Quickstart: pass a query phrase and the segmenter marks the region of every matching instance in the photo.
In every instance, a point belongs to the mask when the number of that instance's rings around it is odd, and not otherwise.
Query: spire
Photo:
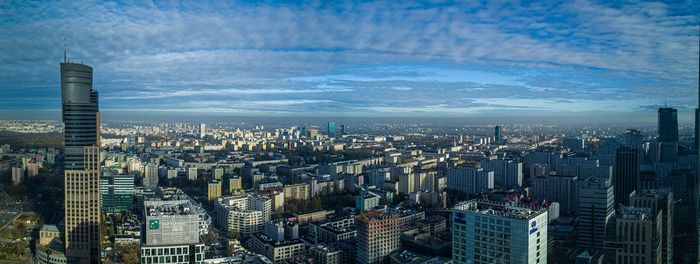
[[[66,39],[64,36],[64,63],[67,63],[66,46]]]

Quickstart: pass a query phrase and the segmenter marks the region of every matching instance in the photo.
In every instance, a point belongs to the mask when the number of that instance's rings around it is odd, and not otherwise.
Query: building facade
[[[488,201],[472,200],[458,204],[453,210],[452,218],[453,228],[453,247],[452,254],[453,262],[458,264],[465,263],[475,264],[488,263],[547,263],[547,211],[543,209],[538,211],[525,208],[509,206]]]

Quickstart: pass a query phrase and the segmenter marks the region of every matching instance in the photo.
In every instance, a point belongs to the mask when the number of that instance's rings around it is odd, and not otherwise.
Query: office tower
[[[700,142],[698,142],[698,138],[700,134],[700,128],[698,128],[698,125],[700,125],[700,108],[695,108],[695,134],[693,134],[693,148],[696,149],[700,149],[698,146],[699,143],[700,145]]]
[[[486,189],[494,189],[494,173],[491,171],[485,171],[481,168],[467,167],[458,167],[456,168],[449,168],[447,176],[447,189],[450,189],[468,193],[474,195]]]
[[[473,200],[460,203],[454,207],[451,221],[453,225],[452,260],[455,264],[468,263],[546,263],[548,238],[547,229],[548,218],[546,209],[535,210],[485,201]]]
[[[661,229],[662,218],[661,213],[653,213],[651,209],[647,208],[627,207],[622,207],[619,215],[616,220],[616,242],[619,246],[615,251],[615,263],[639,263],[641,264],[664,263],[661,258],[662,250],[662,245],[659,241],[661,237]]]
[[[577,245],[583,248],[592,249],[602,249],[603,242],[605,238],[607,224],[614,215],[615,209],[613,187],[607,179],[597,178],[588,178],[577,182],[578,208],[578,216],[579,216]]]
[[[328,134],[327,134],[329,138],[335,138],[335,123],[333,122],[329,122],[327,126]]]
[[[540,199],[558,202],[560,206],[560,212],[563,214],[573,214],[576,210],[576,203],[575,198],[576,184],[577,176],[555,175],[548,175],[550,176],[538,177],[534,177],[532,181],[532,197]]]
[[[660,242],[662,246],[661,263],[673,263],[673,214],[672,210],[673,206],[673,195],[670,189],[661,189],[657,190],[653,189],[646,189],[631,193],[630,197],[630,204],[632,207],[645,208],[651,209],[652,216],[661,213],[662,217]]]
[[[189,199],[185,200],[169,201],[144,201],[144,208],[145,221],[142,239],[142,243],[140,248],[141,263],[203,263],[205,256],[204,243],[200,238],[201,232],[200,228],[201,208]]]
[[[158,183],[159,179],[158,174],[158,166],[155,164],[146,164],[144,167],[144,172],[143,185],[155,188],[158,187]]]
[[[354,217],[357,228],[357,237],[356,241],[357,249],[357,255],[356,262],[364,264],[373,264],[384,263],[388,260],[389,254],[396,250],[400,247],[399,236],[400,234],[399,229],[401,226],[401,218],[398,214],[381,211],[372,211]]]
[[[640,147],[641,146],[643,141],[643,137],[641,134],[641,132],[635,129],[628,129],[628,132],[624,134],[623,139],[623,144],[628,145]]]
[[[218,197],[222,196],[222,182],[218,180],[213,180],[208,183],[208,201],[211,201]]]
[[[665,183],[672,188],[674,202],[673,215],[673,227],[675,235],[674,242],[674,249],[678,252],[697,252],[698,242],[698,193],[696,173],[692,170],[684,170],[674,169],[668,174]],[[679,254],[676,258],[684,257]]]
[[[658,132],[659,134],[657,140],[659,144],[661,162],[675,162],[677,159],[679,138],[678,131],[677,110],[672,108],[659,108],[658,113]]]
[[[522,163],[510,160],[494,159],[484,159],[480,161],[480,166],[486,171],[494,171],[494,180],[496,184],[509,188],[522,186],[522,180],[523,176],[522,169]]]
[[[340,130],[341,136],[347,135],[346,134],[346,125],[342,124],[344,125],[341,125]]]
[[[114,212],[129,211],[133,208],[134,188],[134,175],[130,174],[121,174],[114,172],[108,171],[103,173],[100,180],[100,190],[101,206],[102,212]]]
[[[206,125],[203,123],[202,122],[199,126],[200,138],[204,138],[206,135]]]
[[[65,152],[64,168],[65,200],[65,244],[67,256],[77,258],[80,263],[95,263],[100,262],[101,243],[99,186],[100,180],[100,126],[98,98],[98,92],[92,89],[92,68],[87,65],[65,62],[60,64],[61,72],[62,117],[64,124]]]
[[[501,127],[497,125],[494,129],[495,131],[494,130],[495,143],[500,143],[502,139],[501,136]]]
[[[615,189],[615,205],[629,205],[629,194],[638,189],[639,181],[639,171],[638,148],[635,146],[622,145],[616,151],[614,183]]]
[[[214,206],[217,213],[217,217],[216,221],[218,228],[228,234],[234,232],[244,236],[248,236],[263,230],[263,224],[270,220],[272,212],[272,202],[270,198],[261,196],[256,194],[245,194],[241,195],[221,197],[216,199]]]

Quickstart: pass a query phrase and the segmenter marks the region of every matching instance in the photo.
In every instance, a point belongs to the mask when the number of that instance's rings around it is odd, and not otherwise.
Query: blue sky
[[[187,113],[243,115],[434,116],[533,115],[621,115],[650,114],[665,101],[685,112],[698,105],[698,1],[676,1],[672,3],[637,1],[621,2],[577,0],[573,1],[421,1],[333,2],[325,1],[244,2],[222,1],[92,2],[73,1],[59,2],[2,1],[0,7],[0,111],[51,110],[60,110],[59,63],[63,56],[63,38],[68,37],[68,58],[94,67],[94,88],[100,92],[101,110],[110,112]]]

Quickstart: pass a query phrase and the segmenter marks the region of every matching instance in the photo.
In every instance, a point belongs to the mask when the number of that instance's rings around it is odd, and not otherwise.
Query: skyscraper
[[[494,136],[495,138],[495,143],[500,143],[501,141],[501,127],[497,125],[498,126],[495,126]]]
[[[658,141],[660,149],[660,156],[661,162],[675,162],[677,158],[679,137],[678,132],[677,110],[673,108],[659,108],[658,113]]]
[[[204,138],[206,135],[206,125],[203,123],[201,123],[200,126],[200,138]]]
[[[615,167],[615,179],[614,183],[615,189],[615,205],[629,205],[629,194],[638,189],[639,183],[639,171],[638,148],[634,146],[623,145],[618,148],[616,152]]]
[[[700,108],[696,108],[695,111],[695,120],[694,139],[694,143],[693,147],[694,149],[698,149],[699,141],[700,127],[699,129],[700,121]]]
[[[607,179],[599,178],[589,178],[578,182],[578,202],[579,220],[577,245],[583,248],[590,248],[600,249],[602,248],[606,233],[606,226],[613,216],[615,209],[614,202],[613,187]]]
[[[61,74],[62,118],[64,123],[65,149],[65,170],[64,174],[65,188],[65,243],[67,256],[77,258],[80,263],[98,263],[100,259],[101,244],[100,223],[100,125],[98,99],[98,92],[92,89],[92,68],[87,65],[65,62],[60,64]]]
[[[329,138],[335,138],[335,123],[333,122],[329,122],[327,126],[328,128],[328,134],[327,134]]]
[[[346,125],[342,124],[344,125],[341,125],[340,130],[341,136],[346,135]]]

